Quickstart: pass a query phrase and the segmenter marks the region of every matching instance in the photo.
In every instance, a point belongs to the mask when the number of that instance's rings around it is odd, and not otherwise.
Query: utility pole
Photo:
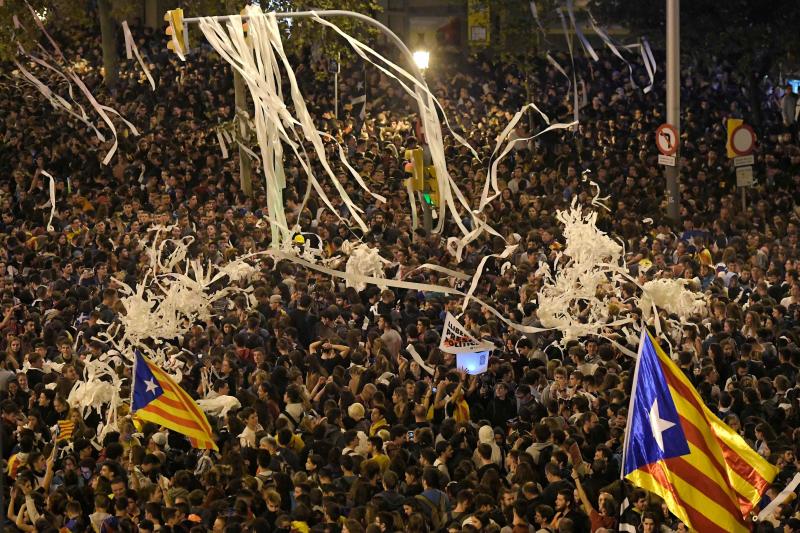
[[[243,149],[242,144],[248,144],[250,136],[248,114],[246,106],[246,96],[243,78],[239,72],[234,69],[235,112],[237,127],[235,133],[235,138],[240,142],[238,149],[240,165],[240,186],[244,194],[250,198],[252,195],[252,161],[248,153]]]
[[[666,181],[667,214],[672,223],[677,223],[679,218],[680,199],[679,192],[680,162],[680,36],[679,28],[680,10],[680,0],[666,0],[666,40],[667,54],[666,77],[666,94],[667,122],[675,128],[677,135],[678,150],[675,154],[675,166],[666,166]]]
[[[341,67],[341,51],[337,55],[336,66],[334,72],[334,116],[337,121],[339,118],[339,75]]]

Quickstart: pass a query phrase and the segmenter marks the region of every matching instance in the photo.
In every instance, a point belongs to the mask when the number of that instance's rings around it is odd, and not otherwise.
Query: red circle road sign
[[[664,155],[670,156],[676,154],[678,147],[678,136],[676,128],[673,125],[665,123],[658,127],[656,131],[656,145],[659,151]]]
[[[738,156],[748,155],[752,153],[756,139],[755,131],[748,124],[741,124],[731,133],[731,148]]]

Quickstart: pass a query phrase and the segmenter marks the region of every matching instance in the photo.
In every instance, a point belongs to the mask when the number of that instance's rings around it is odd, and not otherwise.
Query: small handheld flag
[[[57,423],[57,442],[65,441],[69,441],[72,437],[75,428],[75,424],[68,420],[59,420]]]
[[[623,459],[623,477],[663,498],[671,512],[693,530],[710,533],[721,532],[749,532],[747,518],[775,477],[779,469],[762,458],[734,431],[709,410],[687,378],[658,345],[647,331],[643,329],[631,396]]]
[[[137,351],[134,366],[134,381],[131,410],[139,419],[149,421],[186,435],[194,448],[218,450],[213,437],[211,428],[205,415],[191,397],[169,376],[153,363]]]

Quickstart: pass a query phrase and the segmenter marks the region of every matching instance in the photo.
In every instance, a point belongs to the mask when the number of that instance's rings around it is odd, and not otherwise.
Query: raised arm
[[[586,510],[587,514],[591,511],[596,511],[587,496],[580,480],[580,476],[577,471],[577,470],[573,468],[572,473],[572,477],[575,483],[579,498],[583,505]]]
[[[46,467],[46,471],[43,482],[43,487],[46,493],[49,493],[49,489],[53,479],[54,475],[54,467],[57,456],[58,448],[58,442],[56,439],[53,443],[53,448],[51,453],[47,460]]]

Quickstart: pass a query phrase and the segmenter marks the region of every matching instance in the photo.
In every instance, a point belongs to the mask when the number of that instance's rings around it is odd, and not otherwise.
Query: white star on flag
[[[155,396],[158,386],[157,384],[153,378],[150,379],[145,381],[146,387],[146,392],[150,393],[151,391]]]
[[[658,400],[655,399],[651,407],[649,414],[649,420],[652,432],[657,444],[662,452],[664,452],[663,436],[663,432],[675,426],[676,424],[668,420],[662,419],[659,414]]]

